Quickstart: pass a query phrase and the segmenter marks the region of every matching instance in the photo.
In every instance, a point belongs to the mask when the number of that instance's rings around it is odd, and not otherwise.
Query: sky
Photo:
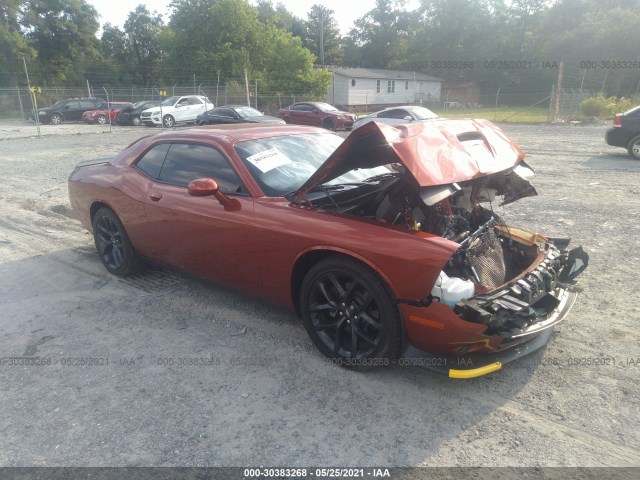
[[[354,21],[370,10],[375,6],[375,0],[358,0],[354,1],[336,0],[273,0],[272,4],[283,3],[290,12],[299,17],[305,19],[312,5],[316,3],[321,4],[334,11],[342,35],[346,35],[352,27]],[[86,0],[89,4],[93,5],[101,16],[99,20],[101,25],[108,22],[115,26],[122,27],[128,15],[138,4],[143,3],[151,11],[156,11],[164,16],[166,22],[168,18],[170,0]],[[407,9],[412,9],[417,0],[407,3]]]

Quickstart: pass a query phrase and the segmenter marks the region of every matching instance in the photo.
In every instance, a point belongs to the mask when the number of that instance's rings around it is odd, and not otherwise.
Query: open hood
[[[526,157],[521,149],[496,126],[486,120],[443,120],[393,126],[371,122],[353,131],[325,162],[301,187],[292,197],[301,201],[305,194],[318,185],[327,182],[355,169],[376,167],[391,164],[403,164],[424,192],[455,184],[505,171],[506,175]],[[529,186],[533,196],[536,192]]]

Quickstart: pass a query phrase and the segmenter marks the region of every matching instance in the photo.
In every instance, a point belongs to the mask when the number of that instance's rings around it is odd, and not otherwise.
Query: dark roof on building
[[[443,82],[442,79],[421,73],[412,71],[364,68],[336,67],[329,67],[329,70],[336,74],[348,77],[361,78],[386,79],[391,80],[423,80],[437,82]]]

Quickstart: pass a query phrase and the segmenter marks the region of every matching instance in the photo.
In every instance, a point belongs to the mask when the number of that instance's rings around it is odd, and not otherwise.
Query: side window
[[[191,97],[189,100],[189,104],[192,105],[202,105],[203,103],[201,100],[195,97]]]
[[[80,108],[85,109],[94,109],[99,107],[101,105],[98,105],[90,100],[81,100],[80,103]],[[106,104],[105,107],[106,109]]]
[[[68,101],[63,108],[63,110],[75,110],[79,109],[80,103],[79,101]]]
[[[162,166],[170,146],[170,144],[160,144],[153,147],[134,165],[149,176],[155,179],[159,177]]]
[[[398,110],[396,109],[391,109],[393,110],[389,110],[381,112],[378,116],[380,118],[403,118],[398,116]]]
[[[219,109],[218,115],[224,117],[236,118],[235,117],[235,116],[231,109]]]
[[[301,105],[292,105],[290,108],[290,110],[298,111],[302,110]]]
[[[159,177],[160,181],[174,185],[186,187],[190,181],[199,178],[214,178],[218,183],[220,190],[225,193],[235,193],[243,189],[241,181],[225,157],[214,148],[202,145],[179,143],[171,145]]]
[[[189,105],[189,99],[187,98],[182,98],[176,103],[179,104],[181,106],[185,106]]]

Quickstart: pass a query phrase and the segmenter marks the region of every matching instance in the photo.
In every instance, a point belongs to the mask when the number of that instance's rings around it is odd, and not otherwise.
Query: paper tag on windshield
[[[280,152],[275,148],[273,148],[248,157],[247,160],[262,172],[265,173],[271,170],[287,164],[291,163],[291,160]]]

